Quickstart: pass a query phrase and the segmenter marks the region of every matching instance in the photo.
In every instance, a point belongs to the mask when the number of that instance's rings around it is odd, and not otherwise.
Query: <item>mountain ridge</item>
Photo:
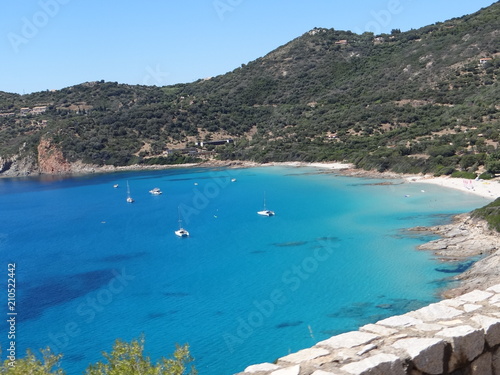
[[[42,141],[60,152],[66,162],[98,165],[163,164],[189,162],[207,158],[263,162],[276,161],[350,161],[360,168],[404,172],[420,172],[440,174],[463,173],[500,173],[499,137],[498,132],[500,91],[498,86],[500,31],[497,20],[500,16],[500,1],[473,14],[405,32],[394,30],[389,34],[356,33],[331,29],[315,28],[263,56],[222,75],[189,83],[160,87],[121,84],[101,81],[89,82],[58,90],[23,95],[0,92],[0,174],[7,174],[12,165],[26,157],[33,159],[32,173],[40,164],[39,146]],[[235,142],[197,147],[196,142],[231,138]]]

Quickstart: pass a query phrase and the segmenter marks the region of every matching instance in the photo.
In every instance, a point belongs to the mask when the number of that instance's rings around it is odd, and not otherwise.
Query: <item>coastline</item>
[[[453,298],[478,289],[483,289],[500,283],[500,275],[498,271],[500,264],[500,233],[490,229],[487,222],[481,219],[472,217],[470,213],[466,213],[455,216],[450,224],[427,227],[410,228],[408,231],[412,232],[431,233],[439,236],[439,238],[416,247],[418,250],[431,251],[440,261],[462,263],[468,261],[472,262],[474,258],[480,258],[462,273],[451,279],[460,283],[458,286],[442,291],[441,298]]]
[[[409,177],[405,177],[406,182],[411,183],[425,183],[438,185],[444,187],[463,191],[464,192],[477,195],[494,200],[500,196],[500,180],[465,180],[460,178],[444,177],[416,176],[411,176]]]
[[[496,273],[500,265],[500,233],[491,231],[485,221],[471,217],[470,212],[455,216],[450,224],[431,227],[408,228],[408,231],[432,233],[439,236],[439,239],[419,246],[419,250],[433,251],[435,256],[443,262],[453,262],[470,260],[474,257],[481,257],[470,268],[452,279],[460,282],[459,286],[443,291],[440,297],[449,298],[464,294],[479,287],[485,287],[500,284],[500,276]],[[500,197],[500,178],[488,181],[478,180],[465,180],[460,178],[442,177],[435,177],[427,175],[410,175],[391,172],[379,172],[356,169],[352,164],[333,162],[320,163],[292,162],[282,162],[260,163],[236,160],[232,161],[209,160],[199,163],[167,165],[137,165],[117,167],[111,166],[97,166],[75,163],[70,170],[63,173],[52,173],[44,175],[60,176],[73,175],[73,176],[126,171],[159,170],[186,168],[246,168],[279,166],[298,167],[311,167],[321,169],[326,173],[337,174],[350,177],[358,177],[380,179],[399,179],[406,183],[421,183],[432,184],[447,188],[456,189],[466,193],[478,195],[493,200]],[[43,173],[24,174],[22,170],[17,170],[18,173],[0,175],[0,177],[9,178],[32,176],[43,176]]]

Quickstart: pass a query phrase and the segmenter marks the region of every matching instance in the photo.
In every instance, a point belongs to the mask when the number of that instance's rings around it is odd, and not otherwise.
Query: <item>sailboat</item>
[[[189,232],[185,229],[182,226],[182,222],[180,214],[180,209],[179,212],[179,221],[178,219],[179,225],[179,229],[174,232],[177,236],[183,238],[183,237],[187,237],[189,236]]]
[[[264,199],[263,210],[257,212],[259,215],[264,216],[274,216],[275,214],[275,212],[267,209],[266,206],[266,198],[264,193]]]
[[[127,183],[127,200],[126,198],[127,203],[133,203],[134,201],[134,199],[132,198],[130,194],[130,190],[128,180]]]

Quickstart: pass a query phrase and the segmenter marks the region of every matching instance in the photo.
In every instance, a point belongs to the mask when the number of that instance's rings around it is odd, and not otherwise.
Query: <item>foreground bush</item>
[[[144,355],[144,338],[142,337],[129,343],[117,339],[110,353],[103,352],[104,361],[89,365],[85,372],[85,375],[196,375],[197,371],[192,364],[193,359],[190,354],[188,345],[181,346],[177,346],[175,351],[170,358],[166,358],[162,357],[156,364],[151,363],[150,358]],[[60,366],[60,361],[63,355],[55,355],[48,348],[41,351],[41,359],[37,358],[34,353],[28,350],[25,358],[18,359],[13,363],[6,360],[0,368],[0,375],[65,375],[66,373]]]

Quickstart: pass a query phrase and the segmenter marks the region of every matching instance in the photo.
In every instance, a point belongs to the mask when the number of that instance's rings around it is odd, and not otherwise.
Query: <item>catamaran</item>
[[[263,210],[257,212],[259,215],[264,216],[274,216],[275,214],[275,212],[267,209],[266,206],[266,198],[264,194],[264,199]]]
[[[185,229],[182,226],[182,222],[180,214],[180,209],[179,212],[179,221],[178,219],[179,225],[179,229],[174,232],[177,236],[182,238],[183,237],[187,237],[189,236],[189,232]]]

